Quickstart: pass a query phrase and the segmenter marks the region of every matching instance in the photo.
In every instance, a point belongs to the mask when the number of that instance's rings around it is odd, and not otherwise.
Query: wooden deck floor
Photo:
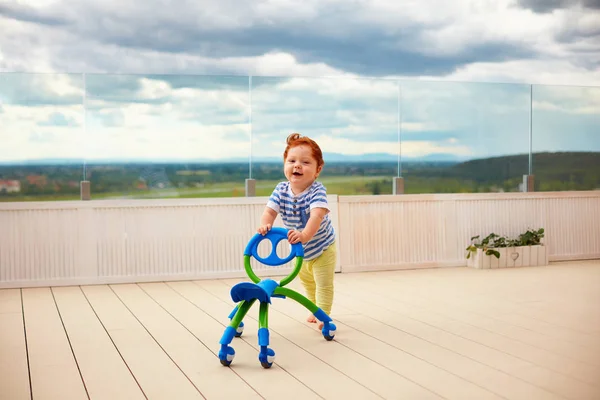
[[[600,399],[600,261],[583,262],[555,263],[547,267],[489,270],[458,268],[336,275],[336,299],[332,316],[339,327],[335,340],[327,343],[313,325],[305,322],[307,311],[291,300],[274,299],[269,318],[272,347],[276,353],[276,363],[267,371],[258,362],[257,325],[258,307],[254,307],[245,320],[244,336],[233,340],[236,356],[231,367],[221,367],[216,353],[233,304],[228,289],[239,280],[226,280],[0,290],[0,399],[222,399],[226,398],[317,399]],[[290,287],[301,290],[297,279]]]

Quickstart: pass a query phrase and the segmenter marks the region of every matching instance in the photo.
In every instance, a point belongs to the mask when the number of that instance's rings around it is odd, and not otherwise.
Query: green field
[[[115,192],[93,193],[91,199],[144,199],[167,198],[209,198],[232,197],[245,197],[245,181],[241,182],[223,182],[212,184],[207,184],[202,188],[186,188],[176,189],[172,188],[162,189],[140,190],[127,193]],[[329,177],[318,180],[326,186],[329,194],[347,195],[366,194],[372,194],[372,188],[380,186],[384,189],[380,194],[392,193],[391,181],[389,177],[372,176],[368,177],[352,176],[350,177]],[[13,195],[0,196],[0,201],[56,201],[79,200],[79,194],[58,194],[54,195],[19,196]],[[256,182],[256,196],[269,196],[276,185],[281,180],[261,181]]]

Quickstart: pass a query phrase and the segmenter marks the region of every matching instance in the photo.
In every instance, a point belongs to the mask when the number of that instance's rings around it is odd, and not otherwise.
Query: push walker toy
[[[304,296],[295,291],[284,286],[293,280],[298,274],[301,268],[304,256],[302,243],[292,244],[290,255],[282,260],[276,253],[278,243],[283,240],[287,240],[287,229],[277,227],[273,227],[266,235],[256,234],[251,238],[244,251],[244,264],[246,273],[253,282],[242,282],[233,286],[230,293],[233,301],[238,303],[229,316],[230,324],[225,330],[220,342],[219,358],[222,365],[229,366],[233,360],[235,353],[234,349],[229,345],[234,337],[241,337],[243,330],[243,319],[256,300],[260,302],[259,316],[258,343],[260,347],[259,360],[263,368],[270,368],[275,358],[275,352],[269,348],[268,312],[272,297],[284,298],[288,297],[298,302],[307,308],[320,321],[324,324],[321,332],[326,340],[331,341],[335,335],[336,327],[331,318],[320,308]],[[278,283],[271,279],[262,280],[253,272],[250,261],[252,256],[265,265],[274,266],[282,265],[295,258],[295,267],[292,273]],[[269,239],[272,245],[271,254],[266,258],[260,257],[257,252],[258,245],[264,239]]]

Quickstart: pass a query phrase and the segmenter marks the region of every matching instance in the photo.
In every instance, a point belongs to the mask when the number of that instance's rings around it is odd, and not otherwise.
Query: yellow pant
[[[334,242],[318,257],[308,261],[304,261],[301,269],[298,275],[307,293],[307,298],[314,303],[329,315],[331,311],[334,294],[334,287],[333,283],[336,263],[337,261],[337,252],[336,243]]]

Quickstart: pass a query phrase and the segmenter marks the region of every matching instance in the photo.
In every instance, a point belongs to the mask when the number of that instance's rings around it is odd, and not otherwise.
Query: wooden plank
[[[205,310],[205,304],[195,296],[200,289],[190,282],[175,282],[166,284],[141,284],[142,289],[182,324],[197,338],[213,350],[215,357],[211,365],[216,369],[226,369],[232,371],[247,383],[262,396],[267,399],[280,399],[284,398],[299,399],[316,399],[321,398],[308,386],[304,385],[286,370],[275,365],[268,371],[264,371],[258,362],[257,353],[254,347],[245,340],[236,338],[232,344],[236,353],[234,360],[230,367],[223,367],[216,356],[219,346],[219,341],[224,331],[228,313],[224,315],[214,316]],[[251,336],[250,331],[245,331],[244,335]]]
[[[104,326],[147,397],[152,398],[200,399],[204,397],[179,369],[158,344],[107,285],[91,286],[81,288]]]
[[[600,348],[600,342],[589,332],[600,328],[600,314],[596,305],[600,297],[600,268],[586,268],[584,263],[576,272],[570,266],[560,265],[552,265],[544,268],[543,272],[537,271],[533,268],[527,268],[522,271],[499,271],[493,280],[501,284],[489,288],[493,294],[493,307],[506,307],[509,313],[515,312],[524,317],[534,320],[539,320],[559,327],[570,335],[580,333],[583,343],[587,342],[594,348]],[[489,298],[490,292],[484,293],[474,287],[469,291],[478,297]],[[568,300],[565,305],[565,293],[569,293]],[[515,274],[520,275],[517,280]],[[588,262],[588,266],[594,265]],[[576,343],[580,341],[578,336]]]
[[[90,398],[121,399],[145,399],[144,395],[101,323],[90,306],[80,287],[61,287],[52,289],[59,310],[89,394]]]
[[[103,396],[99,393],[119,390],[106,386],[106,358],[125,365],[116,351],[109,353],[106,340],[114,339],[118,350],[137,362],[133,375],[146,377],[146,385],[178,387],[187,382],[195,398],[202,398],[195,384],[206,398],[236,397],[293,398],[351,398],[367,396],[389,398],[502,398],[511,399],[531,398],[600,399],[598,319],[599,263],[571,263],[541,268],[479,271],[464,268],[336,275],[336,296],[333,315],[339,329],[335,341],[326,343],[313,325],[304,323],[308,311],[291,300],[275,299],[270,312],[271,343],[278,356],[271,370],[262,370],[257,359],[257,306],[251,310],[243,337],[234,339],[236,358],[230,368],[222,367],[217,360],[218,343],[232,307],[228,287],[241,280],[164,283],[122,286],[106,287],[82,288],[96,293],[95,303],[111,335],[102,338],[99,320],[73,288],[24,290],[26,324],[29,342],[38,362],[34,398],[53,393],[39,391],[43,384],[66,387],[79,380],[81,396],[58,394],[59,398],[87,398],[75,361],[79,364],[91,398]],[[26,345],[21,313],[21,300],[16,291],[0,290],[0,369],[12,350],[8,373],[19,371],[16,380],[0,373],[0,399],[16,383],[19,393],[11,398],[29,398]],[[70,378],[40,373],[41,351],[53,359],[71,359]],[[147,398],[172,397],[172,392],[155,390]],[[70,369],[55,363],[46,370],[63,374]],[[290,285],[303,294],[298,279]],[[160,373],[170,362],[172,374]],[[21,341],[15,347],[8,337]],[[161,383],[148,383],[159,376]]]
[[[277,334],[321,360],[342,373],[360,385],[369,389],[383,398],[393,398],[398,396],[402,398],[437,399],[442,397],[390,369],[367,356],[362,355],[354,351],[348,346],[342,345],[336,341],[327,342],[320,333],[313,330],[308,326],[275,310],[279,303],[284,302],[304,312],[304,319],[308,313],[303,307],[290,300],[276,299],[277,304],[272,307],[269,314],[269,323],[271,335]],[[220,309],[224,312],[231,307],[227,303],[227,295],[230,289],[221,281],[203,282],[195,282],[215,297],[211,300],[210,296],[205,296],[207,302],[213,303],[216,310]],[[256,316],[251,315],[244,320],[248,323],[256,324]],[[486,397],[489,393],[482,392],[480,398],[497,398],[493,396]],[[330,377],[321,375],[324,381],[330,382]],[[294,364],[289,371],[294,373]],[[297,360],[292,361],[297,364]],[[474,393],[478,393],[477,388]],[[321,371],[322,375],[325,371]]]
[[[30,365],[32,393],[34,399],[88,399],[88,397],[65,331],[50,289],[46,288],[22,289],[24,314]]]
[[[500,335],[521,343],[539,348],[558,355],[594,365],[600,366],[600,358],[597,353],[582,345],[566,341],[521,327],[484,315],[441,304],[432,303],[428,307],[411,305],[400,303],[397,310],[410,317],[423,316],[429,318],[429,321],[421,320],[433,324],[450,324],[463,323],[463,329],[477,328],[476,332],[482,330]]]
[[[569,367],[573,365],[573,360],[563,358],[549,366],[563,369],[557,371],[550,368],[543,368],[552,360],[560,357],[525,344],[467,324],[439,317],[434,311],[423,309],[408,313],[404,311],[406,305],[396,299],[401,292],[403,297],[416,297],[404,292],[404,287],[399,287],[393,283],[388,284],[369,279],[371,278],[338,283],[338,298],[342,298],[345,304],[353,303],[360,312],[382,323],[390,325],[398,331],[403,331],[449,350],[454,351],[488,366],[499,370],[554,393],[571,398],[594,398],[600,390],[594,386],[595,366],[579,363],[578,374],[569,373]],[[356,293],[362,293],[364,298],[358,305]],[[442,304],[434,304],[431,309],[443,308]],[[518,386],[511,385],[510,390]]]
[[[215,348],[214,341],[206,344],[195,337],[192,333],[145,292],[146,285],[117,285],[112,287],[117,295],[136,316],[139,320],[169,356],[189,378],[205,397],[209,399],[229,398],[256,399],[262,398],[249,385],[229,368],[224,368],[220,363],[216,354],[211,351],[207,346]],[[156,289],[151,292],[158,296],[164,296],[164,291],[173,292],[165,285],[161,283],[153,285]]]
[[[446,348],[435,345],[415,335],[407,334],[397,327],[405,326],[405,320],[395,324],[395,313],[389,311],[397,304],[388,300],[387,304],[390,308],[385,310],[371,305],[372,299],[378,294],[358,291],[352,291],[353,295],[346,295],[340,294],[338,285],[337,301],[347,307],[354,307],[363,316],[341,316],[336,318],[356,329],[366,333],[393,346],[399,346],[404,351],[408,352],[441,368],[489,390],[501,396],[509,398],[535,398],[539,396],[543,398],[552,398],[551,390],[544,390],[538,385],[525,382],[519,377],[512,376],[513,368],[524,368],[528,364],[508,364],[511,368],[502,371],[468,357],[464,356],[450,347]],[[586,392],[585,384],[583,389],[577,389],[583,393],[592,393],[593,389],[588,387]],[[286,306],[285,313],[290,316],[295,311]],[[300,321],[303,315],[295,315]],[[372,320],[373,313],[378,322]],[[565,387],[562,386],[558,388],[564,392]],[[363,297],[369,298],[367,302]],[[369,332],[364,328],[369,327]]]
[[[422,301],[423,296],[417,288],[422,287],[415,283],[406,282],[400,283],[397,278],[386,276],[383,281],[368,277],[353,281],[349,287],[342,289],[343,283],[338,284],[338,292],[344,291],[347,296],[357,292],[368,293],[368,304],[363,305],[364,313],[374,305],[384,307],[386,313],[392,312],[402,318],[403,329],[410,329],[411,333],[425,337],[431,337],[435,343],[446,343],[446,348],[457,348],[457,342],[464,343],[463,350],[465,354],[493,366],[504,371],[513,370],[518,367],[509,363],[501,363],[502,359],[515,363],[517,359],[528,364],[520,366],[525,370],[534,365],[547,369],[550,375],[554,372],[593,385],[598,385],[597,377],[600,376],[600,369],[594,365],[548,351],[502,335],[459,322],[445,320],[437,323],[423,311],[406,315],[402,310],[402,303],[422,305],[432,310],[446,311],[460,309],[460,305],[453,308],[456,297],[453,290],[446,291],[429,280],[430,292],[437,292],[438,299],[432,294]],[[498,317],[492,311],[481,313],[496,319]],[[478,301],[478,307],[485,307],[485,301]],[[486,357],[480,348],[491,354]],[[450,281],[444,287],[454,287]],[[546,382],[554,382],[549,377]],[[468,345],[467,340],[473,344]]]
[[[600,341],[595,335],[582,332],[586,329],[598,330],[598,308],[588,308],[584,318],[580,318],[575,326],[568,327],[569,312],[563,313],[564,317],[553,308],[550,313],[543,314],[527,307],[527,303],[521,300],[543,300],[561,294],[570,293],[567,298],[560,298],[561,303],[568,301],[571,306],[567,309],[584,310],[573,306],[579,303],[598,304],[600,286],[581,283],[585,281],[600,281],[600,270],[597,263],[588,265],[593,267],[580,269],[587,272],[587,276],[577,279],[564,273],[566,266],[555,266],[524,268],[508,268],[491,271],[484,275],[482,271],[464,268],[456,268],[427,275],[432,277],[426,284],[432,290],[428,292],[428,298],[436,300],[449,306],[456,307],[492,317],[500,321],[580,346],[595,350],[600,350]],[[410,285],[405,276],[400,279],[396,276],[390,279],[408,290],[397,293],[404,296],[416,294],[414,289],[425,283],[423,279],[426,275],[420,276],[414,275],[414,282]],[[420,292],[416,298],[424,298]],[[389,275],[380,275],[383,279]]]
[[[8,289],[6,290],[0,290],[0,389],[2,393],[0,397],[17,400],[31,399],[26,345],[21,302],[21,291],[18,289]]]
[[[293,344],[275,332],[271,330],[269,347],[275,351],[277,367],[284,369],[305,385],[310,387],[321,396],[327,398],[346,398],[354,396],[361,399],[380,398],[376,393],[360,384],[333,366],[325,362],[301,347]],[[197,285],[192,285],[193,300],[196,304],[200,304],[213,316],[220,316],[222,320],[227,321],[227,316],[233,307],[217,298]],[[244,320],[245,325],[244,334],[241,339],[251,344],[256,349],[252,358],[237,359],[237,363],[254,364],[256,368],[260,368],[257,361],[258,341],[257,336],[258,326],[257,319],[258,309],[256,305]],[[227,293],[227,289],[224,285],[223,293]],[[326,344],[325,340],[321,338],[321,343]],[[255,318],[250,317],[255,314]]]
[[[462,399],[471,397],[482,398],[504,398],[478,382],[471,379],[458,372],[453,368],[443,368],[418,354],[411,354],[410,348],[400,348],[392,341],[382,339],[377,326],[366,334],[362,327],[354,327],[344,323],[348,319],[353,319],[361,317],[355,313],[338,316],[332,314],[338,326],[338,333],[334,340],[351,349],[358,354],[368,357],[392,370],[397,374],[446,399]],[[307,311],[290,301],[278,301],[274,304],[273,311],[294,319],[299,323],[303,323],[307,315]],[[290,286],[302,293],[302,288],[294,281]],[[337,301],[342,307],[351,308],[351,304]],[[388,379],[386,385],[393,386]],[[227,283],[233,283],[233,280],[226,280]],[[308,325],[314,329],[315,324]]]

